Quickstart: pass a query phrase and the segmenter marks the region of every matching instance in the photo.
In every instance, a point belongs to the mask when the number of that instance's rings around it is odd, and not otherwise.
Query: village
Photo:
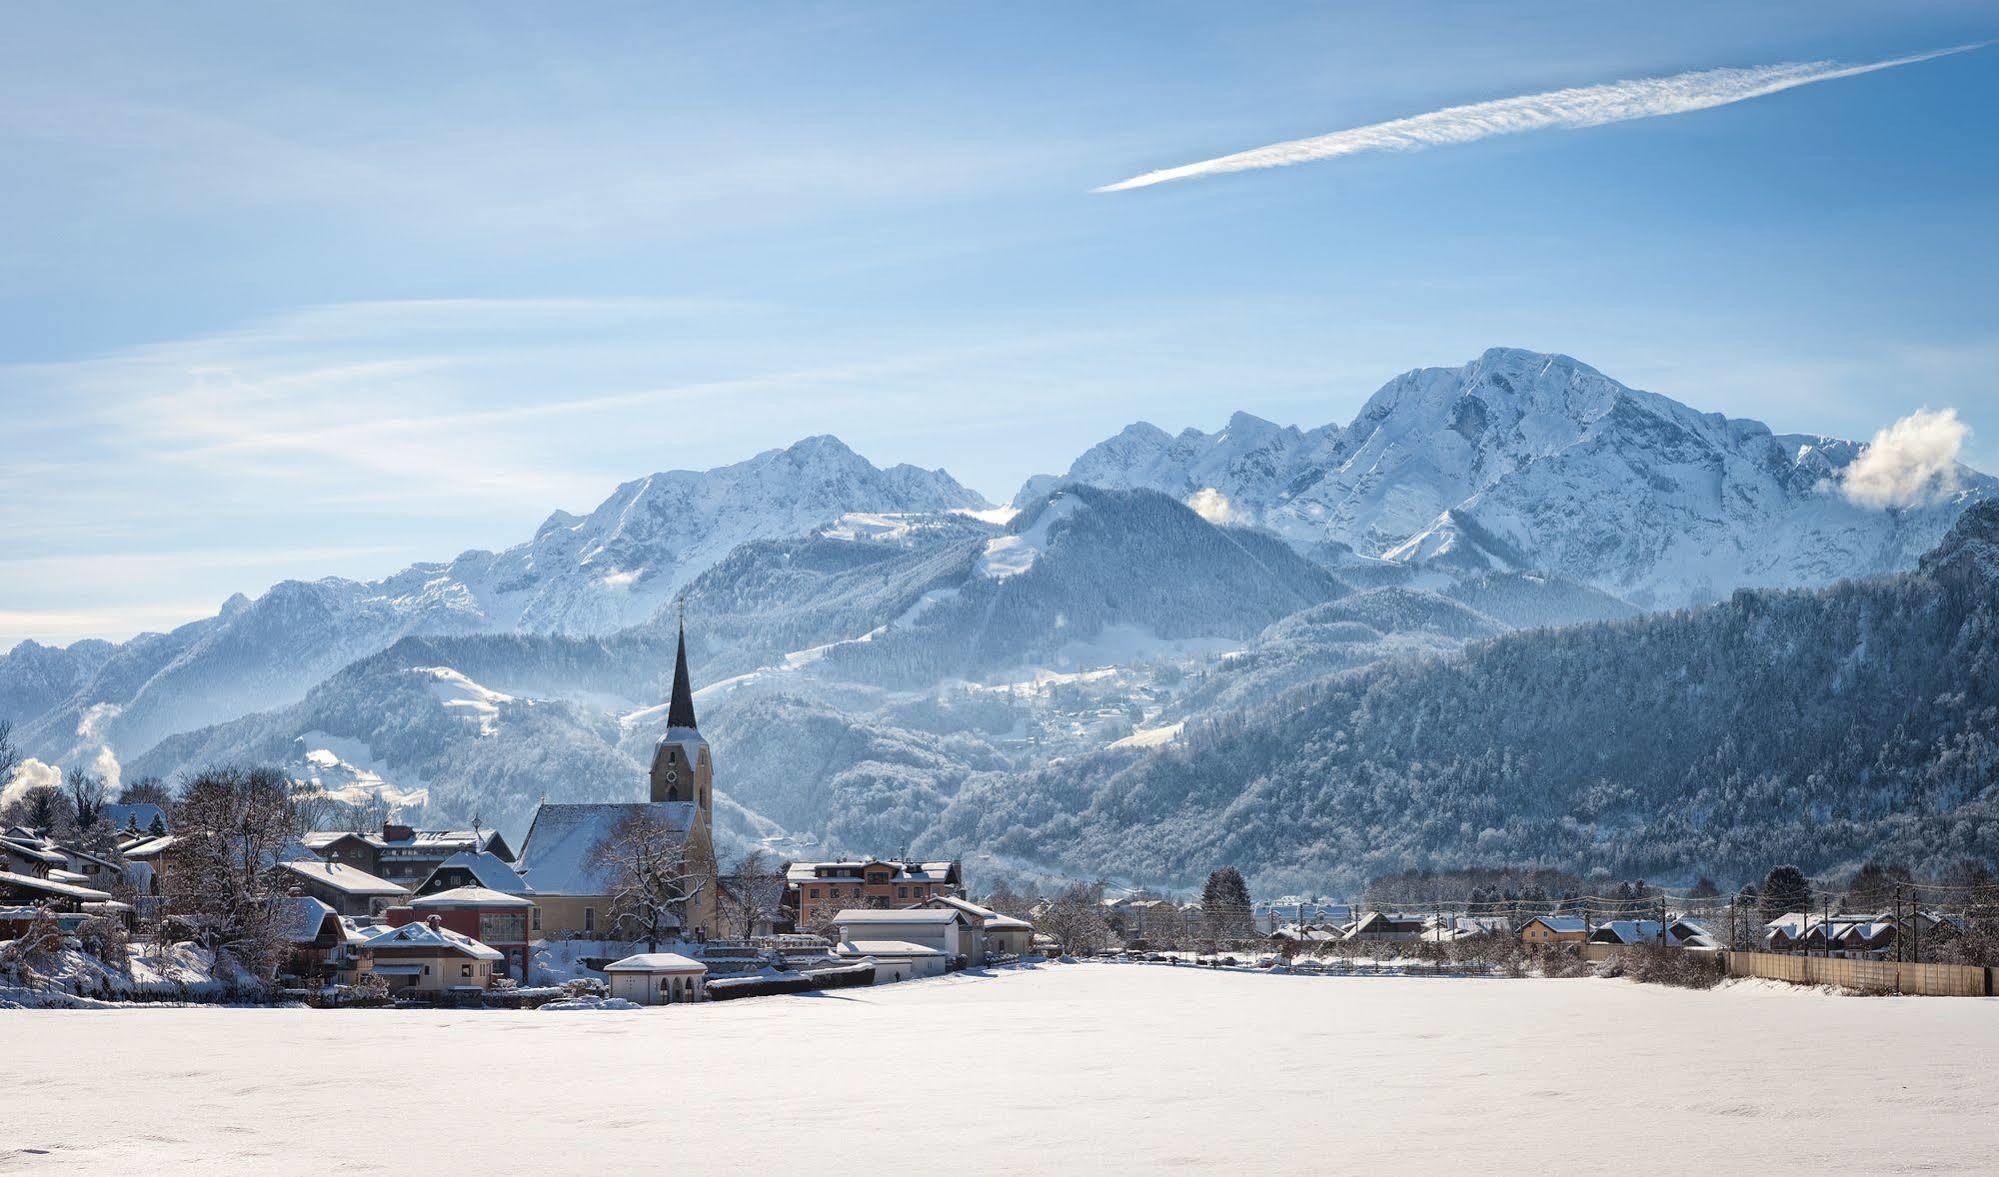
[[[974,896],[960,862],[865,858],[775,863],[754,851],[723,869],[713,850],[714,758],[696,718],[682,627],[664,736],[657,742],[643,801],[541,804],[518,848],[493,828],[423,829],[390,819],[368,830],[306,829],[281,775],[220,771],[194,778],[170,804],[73,801],[67,829],[17,823],[0,830],[0,1004],[144,1000],[296,1001],[314,1005],[631,1008],[887,984],[1045,961],[1083,959],[1309,974],[1424,970],[1495,976],[1622,976],[1704,988],[1733,975],[1888,992],[1991,996],[1996,982],[1986,952],[1997,904],[1990,884],[1952,888],[1864,871],[1844,888],[1824,889],[1788,866],[1726,898],[1707,882],[1681,895],[1639,883],[1602,895],[1447,888],[1443,879],[1414,880],[1437,897],[1416,907],[1289,897],[1258,903],[1233,867],[1216,869],[1198,900],[1077,882],[1046,892],[1001,880]]]

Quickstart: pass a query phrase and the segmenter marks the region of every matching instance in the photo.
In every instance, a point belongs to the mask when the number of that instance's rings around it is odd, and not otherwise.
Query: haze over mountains
[[[1905,504],[1871,506],[1843,492],[1861,444],[1771,431],[1630,389],[1569,358],[1496,348],[1461,368],[1415,370],[1387,383],[1349,425],[1301,431],[1238,414],[1216,435],[1133,425],[996,509],[942,471],[875,467],[831,437],[812,438],[715,471],[661,473],[624,484],[587,517],[557,512],[524,544],[413,567],[377,582],[288,582],[171,633],[55,649],[26,642],[0,660],[0,705],[30,754],[55,764],[116,754],[127,777],[241,760],[273,761],[351,801],[382,799],[425,819],[517,823],[537,800],[625,798],[659,726],[672,601],[685,596],[704,728],[716,744],[723,841],[892,853],[999,849],[989,867],[1061,873],[1114,869],[1136,881],[1175,882],[1204,873],[1219,854],[1272,878],[1559,852],[1569,866],[1635,865],[1647,815],[1698,796],[1700,730],[1645,772],[1619,761],[1600,787],[1633,789],[1628,804],[1590,803],[1587,835],[1558,823],[1596,783],[1573,764],[1490,778],[1441,760],[1390,783],[1381,765],[1448,748],[1481,762],[1536,741],[1524,714],[1479,727],[1452,698],[1510,693],[1509,666],[1554,684],[1578,658],[1632,669],[1607,696],[1635,710],[1547,720],[1585,745],[1590,722],[1630,722],[1647,701],[1646,673],[1713,676],[1725,695],[1796,652],[1782,641],[1865,640],[1885,664],[1937,584],[1915,568],[1971,503],[1996,496],[1994,479],[1957,466]],[[1720,600],[1741,587],[1795,590],[1896,573],[1885,621],[1830,623],[1860,590],[1771,596],[1760,661],[1660,663],[1620,651],[1743,637],[1728,621],[1761,597],[1653,619],[1638,614]],[[1977,799],[1898,788],[1874,795],[1867,820]],[[1820,778],[1802,794],[1843,814],[1851,784]],[[1339,733],[1369,743],[1354,759],[1309,752]],[[1763,757],[1777,799],[1805,764]],[[1658,841],[1696,865],[1726,858],[1721,847]],[[1728,727],[1743,714],[1692,706],[1684,723]],[[1863,696],[1833,694],[1825,730]],[[1827,686],[1818,660],[1790,680]],[[1976,529],[1953,539],[1960,556],[1982,542]],[[1954,624],[1986,624],[1976,599]],[[1274,787],[1302,773],[1323,785]],[[1551,635],[1541,626],[1604,622]]]

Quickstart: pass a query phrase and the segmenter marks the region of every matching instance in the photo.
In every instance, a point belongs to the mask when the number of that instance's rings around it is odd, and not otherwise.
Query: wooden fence
[[[1741,951],[1724,951],[1730,976],[1757,977],[1796,983],[1931,996],[1994,996],[1996,971],[1985,967]]]

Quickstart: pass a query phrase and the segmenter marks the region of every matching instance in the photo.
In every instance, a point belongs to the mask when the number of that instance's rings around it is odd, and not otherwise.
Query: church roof
[[[632,803],[543,804],[537,809],[515,865],[533,892],[545,895],[606,895],[610,884],[602,867],[592,861],[596,847],[606,840],[623,820],[635,812],[651,812],[669,829],[684,835],[692,829],[696,816],[696,806],[689,802]]]
[[[667,721],[669,728],[697,729],[697,724],[693,704],[693,696],[687,662],[684,619],[679,629],[674,676]]]

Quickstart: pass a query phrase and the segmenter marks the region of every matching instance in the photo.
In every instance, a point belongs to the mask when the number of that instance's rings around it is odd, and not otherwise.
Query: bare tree
[[[22,759],[20,752],[12,737],[12,724],[10,720],[0,719],[0,787],[4,787],[20,764]]]
[[[759,847],[745,852],[721,878],[716,895],[718,925],[739,930],[745,940],[755,935],[758,927],[774,925],[779,919],[785,891],[785,875],[776,859]]]
[[[74,765],[66,772],[64,789],[70,803],[71,819],[75,835],[80,844],[92,848],[108,845],[111,841],[112,831],[104,828],[103,815],[106,802],[106,788],[103,778],[91,773],[79,765]]]
[[[1037,921],[1039,928],[1059,941],[1067,952],[1085,952],[1099,950],[1109,946],[1111,930],[1102,905],[1102,885],[1075,883],[1059,891],[1052,899]]]
[[[72,811],[69,799],[62,789],[53,784],[38,784],[25,789],[0,814],[0,824],[25,826],[46,835],[62,830],[70,824]]]
[[[687,833],[671,825],[649,808],[634,808],[589,853],[591,863],[606,877],[611,901],[608,916],[612,927],[656,951],[661,942],[675,937],[688,925],[689,909],[713,879],[712,864],[699,861],[699,855],[690,851]]]
[[[207,771],[189,780],[173,812],[176,839],[164,880],[168,911],[192,923],[205,947],[230,953],[248,971],[267,981],[274,976],[285,948],[279,911],[284,897],[271,882],[279,861],[304,832],[303,818],[284,773],[268,768],[245,770],[231,768]]]

